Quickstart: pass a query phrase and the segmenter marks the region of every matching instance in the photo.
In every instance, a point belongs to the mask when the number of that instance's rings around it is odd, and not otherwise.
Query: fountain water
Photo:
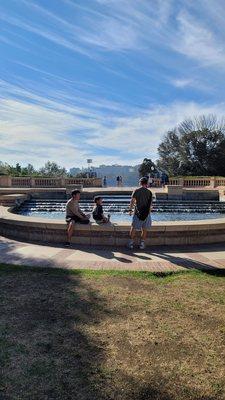
[[[219,218],[225,211],[225,202],[215,201],[183,201],[161,200],[157,200],[153,202],[153,219],[157,221],[186,220],[191,220],[215,218]],[[17,211],[19,214],[33,216],[40,216],[55,219],[65,219],[65,208],[67,200],[55,199],[31,199],[26,201],[25,201]],[[106,214],[110,213],[114,222],[130,221],[130,217],[127,212],[128,210],[130,200],[130,196],[126,195],[104,195],[104,211]],[[93,207],[93,200],[83,198],[80,202],[81,209],[85,212],[90,213]]]

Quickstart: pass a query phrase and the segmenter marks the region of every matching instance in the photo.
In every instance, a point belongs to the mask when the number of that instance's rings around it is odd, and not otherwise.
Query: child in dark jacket
[[[103,208],[102,204],[103,202],[103,198],[99,196],[96,196],[94,199],[94,201],[95,205],[92,213],[93,217],[94,220],[98,223],[108,223],[110,219],[110,215],[108,215],[108,217],[105,216],[103,212]]]

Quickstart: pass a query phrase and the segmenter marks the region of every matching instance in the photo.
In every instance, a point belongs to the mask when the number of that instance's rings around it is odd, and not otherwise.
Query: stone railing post
[[[31,177],[30,180],[30,185],[33,189],[35,186],[35,178]]]
[[[210,186],[211,188],[215,188],[216,187],[215,183],[216,185],[216,178],[215,177],[211,177],[210,180]]]
[[[12,180],[11,176],[4,176],[4,175],[0,177],[0,187],[11,187],[12,185]]]
[[[179,178],[178,181],[178,185],[184,187],[184,178]]]

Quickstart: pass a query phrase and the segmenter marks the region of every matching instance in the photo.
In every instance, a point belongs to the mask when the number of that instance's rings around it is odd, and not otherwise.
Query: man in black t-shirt
[[[134,241],[137,230],[141,230],[141,238],[140,249],[145,249],[145,241],[147,237],[147,233],[151,225],[151,218],[152,196],[152,192],[148,188],[148,177],[142,177],[139,182],[141,187],[135,190],[132,194],[130,205],[130,212],[132,212],[134,206],[134,212],[131,229],[130,234],[131,240],[130,238],[129,247],[132,250],[134,246]]]

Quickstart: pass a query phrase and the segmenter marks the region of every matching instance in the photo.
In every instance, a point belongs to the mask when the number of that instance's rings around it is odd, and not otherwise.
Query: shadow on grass
[[[175,265],[179,265],[187,270],[198,270],[211,275],[224,277],[222,276],[225,276],[225,268],[221,268],[215,267],[210,264],[196,260],[187,258],[181,256],[173,255],[162,250],[159,252],[155,251],[153,254],[161,258],[161,259],[171,263]],[[157,274],[158,275],[161,273]]]
[[[0,276],[1,290],[1,355],[2,377],[0,387],[0,398],[9,399],[73,399],[104,399],[103,383],[104,378],[101,374],[101,366],[104,360],[104,345],[99,337],[93,334],[91,330],[111,314],[104,299],[99,297],[97,292],[83,282],[79,273],[69,274],[65,271],[49,269],[33,269],[2,267]]]
[[[99,333],[94,334],[97,326],[116,313],[108,308],[106,300],[100,296],[91,286],[83,282],[79,272],[68,273],[64,270],[43,269],[19,267],[2,266],[0,272],[1,308],[1,314],[0,318],[1,326],[0,334],[2,375],[0,381],[0,398],[6,400],[19,399],[58,400],[77,399],[81,400],[132,399],[138,400],[155,399],[173,399],[168,396],[164,397],[162,392],[151,387],[143,389],[135,382],[124,374],[122,381],[117,382],[104,366],[106,356],[103,339]]]
[[[0,398],[6,400],[71,400],[179,400],[183,399],[202,400],[216,400],[211,397],[202,397],[200,393],[193,392],[176,382],[171,383],[162,376],[163,370],[156,375],[151,375],[151,371],[146,372],[144,379],[148,384],[135,378],[135,373],[128,365],[129,375],[124,370],[122,374],[116,359],[110,361],[111,370],[107,363],[107,346],[105,341],[106,333],[100,334],[113,319],[120,320],[124,318],[116,308],[111,309],[107,299],[100,295],[96,289],[94,280],[84,280],[80,271],[70,271],[47,268],[34,268],[2,266],[0,270],[0,299],[1,303],[0,330],[1,359],[2,375],[0,379]],[[174,395],[174,384],[179,390],[179,396]],[[113,337],[108,330],[107,335],[113,342]]]

